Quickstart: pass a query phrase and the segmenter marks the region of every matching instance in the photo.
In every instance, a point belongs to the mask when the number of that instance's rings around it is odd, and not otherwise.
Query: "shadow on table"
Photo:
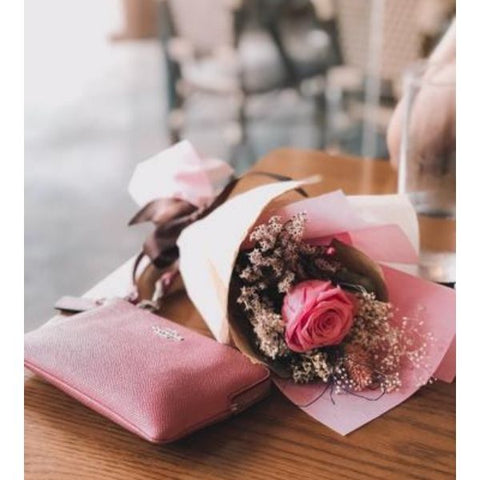
[[[89,475],[113,469],[126,478],[158,478],[159,472],[169,472],[176,478],[187,472],[193,472],[200,477],[207,476],[215,478],[241,478],[249,470],[249,466],[258,473],[258,461],[268,462],[268,439],[273,437],[284,428],[281,421],[269,414],[272,400],[276,405],[275,410],[292,410],[290,405],[278,392],[242,413],[221,423],[208,427],[174,443],[163,445],[153,445],[129,432],[81,404],[37,377],[27,374],[25,385],[25,458],[42,458],[50,460],[64,471],[66,467]],[[38,465],[30,465],[26,460],[25,471],[33,474]]]

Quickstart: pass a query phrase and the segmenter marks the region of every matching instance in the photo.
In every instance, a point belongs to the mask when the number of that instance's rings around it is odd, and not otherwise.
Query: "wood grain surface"
[[[440,382],[423,388],[403,404],[344,438],[318,423],[294,406],[275,390],[268,398],[232,419],[200,431],[185,439],[166,446],[151,445],[83,406],[30,373],[25,373],[25,476],[26,480],[95,479],[113,480],[184,479],[309,479],[327,480],[452,479],[455,475],[455,385]],[[258,162],[254,169],[285,174],[298,178],[320,173],[324,182],[307,187],[308,193],[315,194],[341,188],[348,194],[367,193],[389,193],[395,190],[395,175],[388,163],[341,157],[332,157],[319,152],[282,149],[273,152]],[[161,313],[171,319],[208,334],[206,327],[194,307],[184,294],[180,293],[169,299]],[[89,295],[122,295],[128,282],[131,262],[127,263],[90,291]],[[259,176],[249,176],[240,183],[238,192],[268,180]]]

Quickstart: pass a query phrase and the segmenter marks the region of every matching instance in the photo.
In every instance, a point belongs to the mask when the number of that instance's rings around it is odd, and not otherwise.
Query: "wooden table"
[[[455,474],[455,384],[437,383],[423,388],[403,404],[344,438],[318,423],[294,406],[275,390],[270,397],[236,417],[167,446],[156,446],[143,441],[83,406],[27,372],[25,386],[25,479],[31,480],[80,479],[122,479],[137,480],[160,479],[311,479],[322,480],[453,479]],[[271,152],[256,165],[255,169],[280,173],[298,178],[320,172],[324,179],[323,183],[306,188],[312,195],[340,188],[348,194],[373,193],[389,193],[395,190],[395,174],[387,162],[367,161],[354,158],[334,157],[318,152],[286,149]],[[179,294],[165,307],[164,315],[205,332],[206,328],[193,306],[183,294]],[[122,295],[129,283],[130,266],[129,262],[90,291],[89,295]],[[240,184],[241,191],[265,180],[252,175]]]

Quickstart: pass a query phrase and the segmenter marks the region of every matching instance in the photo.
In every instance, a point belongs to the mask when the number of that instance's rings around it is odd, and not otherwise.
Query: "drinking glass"
[[[455,64],[437,65],[419,62],[407,70],[405,77],[404,115],[401,132],[401,141],[398,171],[398,191],[408,195],[416,211],[419,223],[420,243],[419,275],[435,282],[451,284],[455,282],[456,176],[456,145]]]

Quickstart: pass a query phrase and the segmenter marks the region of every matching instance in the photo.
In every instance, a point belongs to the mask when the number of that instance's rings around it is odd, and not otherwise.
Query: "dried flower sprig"
[[[237,303],[243,311],[252,327],[258,349],[268,360],[279,361],[289,369],[291,378],[299,384],[319,380],[330,384],[336,392],[360,392],[366,389],[378,389],[386,393],[398,390],[402,385],[402,368],[427,369],[425,362],[432,336],[421,331],[421,322],[413,322],[408,318],[402,318],[400,322],[394,320],[394,312],[392,304],[377,300],[375,294],[366,290],[362,285],[347,285],[353,293],[349,293],[355,300],[355,312],[350,329],[341,343],[300,352],[292,350],[286,340],[286,323],[281,311],[284,298],[296,284],[317,278],[335,282],[337,272],[344,278],[346,269],[336,257],[333,247],[309,245],[303,238],[307,218],[302,212],[282,223],[280,216],[274,216],[253,230],[249,238],[254,247],[239,254],[235,274],[240,287]],[[429,379],[420,379],[424,384]]]
[[[241,255],[236,272],[243,285],[237,303],[241,305],[246,312],[258,340],[257,344],[261,352],[274,361],[277,357],[285,357],[289,352],[284,339],[285,324],[279,312],[279,307],[284,295],[294,284],[303,278],[304,272],[300,270],[302,263],[315,261],[325,254],[326,248],[309,245],[302,240],[306,221],[306,213],[299,213],[283,224],[280,217],[272,216],[267,223],[257,226],[250,235],[249,240],[255,242],[254,247]],[[336,270],[335,264],[327,259],[323,260],[331,272]]]

